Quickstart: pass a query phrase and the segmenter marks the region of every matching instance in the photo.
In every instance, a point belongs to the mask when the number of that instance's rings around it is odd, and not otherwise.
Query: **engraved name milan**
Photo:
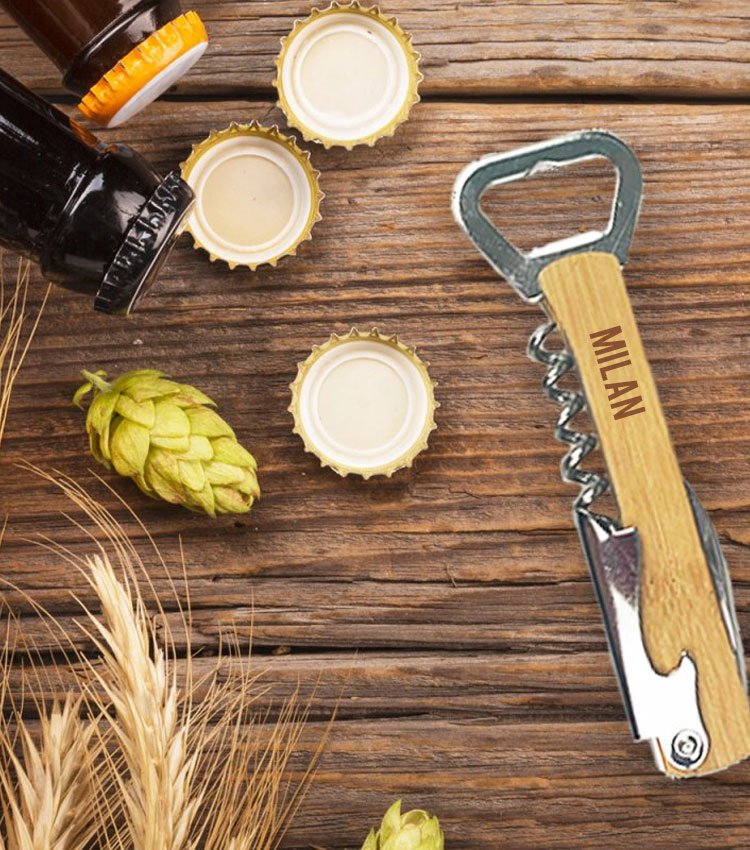
[[[626,342],[622,336],[621,325],[592,333],[590,337],[601,376],[615,420],[622,419],[645,412],[637,381],[621,371],[632,365]]]

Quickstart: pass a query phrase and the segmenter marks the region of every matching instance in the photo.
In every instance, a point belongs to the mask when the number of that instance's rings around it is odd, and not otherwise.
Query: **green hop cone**
[[[87,413],[86,425],[92,454],[102,464],[133,480],[146,495],[210,515],[248,512],[260,493],[256,472],[257,465],[254,457],[239,444],[231,427],[212,408],[215,402],[194,387],[166,379],[161,372],[153,370],[137,370],[125,374],[110,383],[105,380],[106,372],[81,372],[87,381],[75,393],[73,403],[82,408],[83,398],[93,391],[93,397]]]
[[[387,811],[377,832],[371,830],[363,845],[361,850],[444,850],[444,837],[437,818],[431,817],[424,810],[413,810],[401,815],[401,801],[397,800]]]

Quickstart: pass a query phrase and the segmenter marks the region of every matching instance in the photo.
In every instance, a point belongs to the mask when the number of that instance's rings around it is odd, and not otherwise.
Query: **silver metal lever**
[[[654,670],[643,641],[640,618],[640,540],[635,528],[619,529],[613,521],[582,508],[574,512],[574,516],[602,612],[611,655],[627,715],[636,740],[649,740],[658,764],[663,769],[667,759],[679,769],[696,769],[708,753],[708,736],[703,724],[698,703],[696,666],[688,655],[683,655],[678,667],[667,675],[661,675]]]
[[[459,174],[454,185],[452,203],[454,217],[494,269],[507,279],[524,300],[534,303],[542,298],[538,277],[543,268],[563,255],[583,251],[598,251],[612,253],[625,265],[640,208],[642,189],[642,177],[639,164],[629,147],[614,135],[603,131],[588,130],[507,153],[490,155],[468,165]],[[597,231],[581,234],[535,249],[527,254],[522,253],[496,229],[481,208],[482,195],[491,187],[515,181],[546,171],[600,157],[608,159],[616,170],[617,182],[609,224],[603,232]]]

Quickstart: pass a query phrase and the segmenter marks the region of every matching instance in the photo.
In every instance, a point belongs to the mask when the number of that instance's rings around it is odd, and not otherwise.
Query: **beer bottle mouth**
[[[95,299],[95,309],[103,313],[127,315],[151,286],[182,230],[182,226],[194,203],[194,194],[186,182],[175,172],[171,172],[158,185],[128,229],[113,259],[104,274]]]

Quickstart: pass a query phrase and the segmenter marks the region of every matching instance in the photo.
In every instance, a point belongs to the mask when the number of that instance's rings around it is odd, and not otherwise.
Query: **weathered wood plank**
[[[720,5],[710,0],[628,0],[578,0],[562,3],[552,0],[502,3],[484,2],[455,3],[444,0],[415,5],[403,0],[391,0],[382,6],[409,30],[423,56],[424,93],[436,95],[527,95],[578,93],[593,94],[706,97],[747,95],[750,90],[750,65],[745,47],[750,36],[750,13],[744,0],[724,0]],[[280,38],[289,32],[295,19],[308,15],[312,4],[299,0],[197,0],[190,5],[203,15],[211,35],[211,46],[202,61],[177,87],[181,93],[220,94],[270,91]],[[0,15],[0,40],[4,67],[30,85],[51,92],[60,92],[60,75],[4,13]]]
[[[221,583],[212,589],[191,582],[192,620],[192,643],[198,647],[216,647],[222,636],[237,635],[244,646],[251,636],[257,647],[288,645],[297,648],[358,648],[491,649],[497,651],[566,651],[605,646],[592,589],[587,582],[511,587],[454,587],[450,584],[365,582],[302,582],[298,580],[257,580],[234,583],[235,592]],[[45,624],[32,619],[23,627],[39,648],[50,649],[56,646],[56,635],[48,633]],[[76,616],[64,618],[65,629],[77,647],[87,650],[94,648],[75,625]],[[185,645],[179,613],[167,614],[166,623],[176,635],[181,648]],[[6,599],[15,611],[23,610],[23,602],[9,594]],[[55,595],[51,594],[49,607],[59,608]],[[162,586],[162,598],[170,592]]]
[[[192,660],[193,679],[200,683],[195,698],[204,697],[208,680],[218,668],[220,681],[237,679],[240,669],[250,669],[259,676],[254,709],[260,717],[273,716],[282,703],[297,693],[300,705],[309,705],[313,717],[325,719],[336,709],[339,719],[411,716],[435,716],[461,718],[492,715],[501,723],[587,720],[594,724],[607,720],[622,720],[624,716],[615,680],[606,652],[576,652],[564,657],[558,655],[503,653],[466,653],[444,650],[444,654],[399,652],[361,653],[349,652],[305,654],[301,653],[252,657],[250,661],[233,659],[218,663],[216,658],[199,654]],[[43,700],[60,699],[78,684],[77,674],[88,678],[88,667],[59,666],[45,671]],[[11,686],[16,694],[25,688],[36,694],[39,686],[19,657],[10,671]],[[185,660],[177,661],[180,683],[185,683]],[[30,718],[36,715],[36,706],[30,703],[23,707]],[[93,659],[92,668],[98,671],[100,664]]]
[[[340,648],[373,649],[489,650],[499,652],[547,652],[568,653],[605,647],[598,606],[588,579],[582,574],[577,581],[546,584],[457,586],[424,582],[306,582],[290,579],[259,580],[254,578],[206,586],[199,580],[191,580],[190,592],[193,605],[191,642],[195,647],[214,648],[222,637],[237,636],[243,646],[251,639],[256,647],[271,648],[288,645],[296,649]],[[745,632],[750,632],[750,594],[742,573],[733,571],[740,624]],[[57,635],[49,633],[45,625],[30,617],[23,628],[39,649],[55,649]],[[76,613],[60,617],[73,646],[88,651],[94,648],[77,625]],[[73,602],[62,600],[60,592],[34,592],[34,598],[56,611],[76,610]],[[182,649],[185,645],[179,613],[171,612],[163,619]],[[26,607],[16,594],[5,594],[7,603],[17,612]],[[167,606],[171,597],[165,582],[158,588]],[[66,586],[70,583],[62,573],[56,582]]]
[[[745,809],[746,787],[750,774],[747,764],[737,767],[730,778],[720,776],[699,782],[674,783],[654,774],[647,746],[630,743],[624,724],[534,724],[506,726],[487,718],[461,721],[420,719],[377,722],[355,721],[338,726],[314,788],[294,829],[295,836],[327,846],[359,846],[361,813],[384,807],[397,788],[408,805],[417,803],[438,812],[443,801],[449,801],[450,815],[442,817],[446,832],[446,847],[467,850],[486,847],[539,848],[560,847],[575,850],[633,846],[633,842],[656,848],[719,846],[738,849],[747,845],[748,831]]]

